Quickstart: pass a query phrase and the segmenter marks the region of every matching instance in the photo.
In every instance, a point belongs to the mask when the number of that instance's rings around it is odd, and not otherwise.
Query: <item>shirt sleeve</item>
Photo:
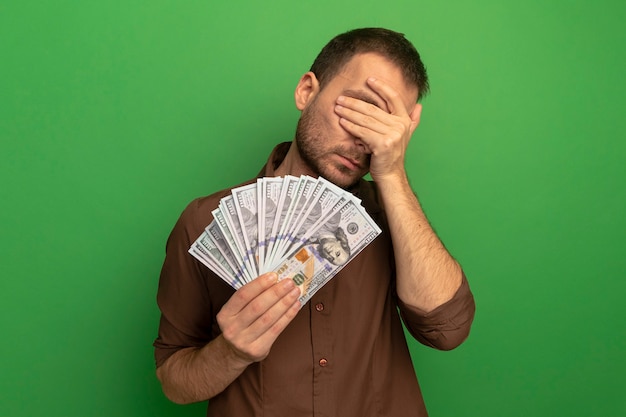
[[[157,303],[161,312],[158,336],[154,343],[154,354],[157,367],[178,350],[188,347],[202,347],[215,337],[215,332],[219,330],[214,318],[215,309],[222,306],[214,306],[215,294],[223,293],[227,297],[230,293],[230,287],[218,278],[214,279],[211,271],[188,253],[191,244],[195,241],[212,219],[209,209],[199,200],[194,200],[184,210],[173,229],[167,241],[165,258],[160,277],[157,296]]]
[[[428,313],[418,308],[408,305],[398,298],[398,304],[401,315],[409,333],[421,343],[427,346],[442,350],[451,350],[460,345],[468,336],[475,312],[475,301],[464,273],[461,284],[454,296],[450,300]]]

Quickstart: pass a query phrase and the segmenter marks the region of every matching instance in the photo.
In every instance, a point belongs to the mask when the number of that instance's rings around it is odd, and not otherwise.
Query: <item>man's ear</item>
[[[302,76],[296,87],[295,92],[295,103],[297,108],[302,111],[319,91],[319,82],[317,78],[314,73],[309,71]]]

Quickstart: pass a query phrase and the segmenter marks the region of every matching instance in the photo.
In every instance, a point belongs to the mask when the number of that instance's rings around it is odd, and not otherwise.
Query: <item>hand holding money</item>
[[[276,273],[267,273],[243,286],[230,298],[217,315],[217,322],[222,331],[222,335],[234,354],[242,361],[244,365],[264,359],[267,355],[276,338],[296,315],[301,305],[298,299],[301,295],[300,291],[291,280],[283,280],[279,282]]]

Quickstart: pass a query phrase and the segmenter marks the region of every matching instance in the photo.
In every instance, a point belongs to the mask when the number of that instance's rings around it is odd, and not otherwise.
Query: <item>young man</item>
[[[459,264],[451,257],[430,226],[408,181],[404,165],[405,150],[420,118],[421,106],[418,101],[428,90],[426,71],[415,48],[399,33],[383,29],[369,28],[347,32],[331,40],[316,59],[310,71],[303,75],[295,90],[295,104],[302,113],[293,142],[277,145],[258,176],[310,175],[322,176],[356,195],[383,232],[302,307],[298,300],[300,292],[291,279],[278,281],[275,273],[264,274],[236,292],[186,251],[212,219],[211,212],[230,189],[193,201],[182,214],[169,239],[157,299],[162,313],[155,349],[157,375],[168,398],[180,404],[209,399],[208,416],[427,416],[400,321],[400,314],[410,333],[423,344],[445,350],[458,346],[467,337],[474,314],[474,300]],[[374,182],[361,179],[369,171]]]

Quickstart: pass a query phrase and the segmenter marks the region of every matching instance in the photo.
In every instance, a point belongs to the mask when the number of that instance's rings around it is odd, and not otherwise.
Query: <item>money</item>
[[[281,280],[290,276],[300,288],[301,294],[300,302],[304,303],[310,299],[312,295],[342,269],[349,261],[355,257],[372,241],[381,233],[380,229],[365,211],[352,200],[344,200],[332,208],[330,217],[322,218],[306,232],[293,246],[293,250],[275,270]]]
[[[280,177],[266,177],[259,180],[261,184],[260,202],[259,209],[260,215],[258,216],[259,222],[259,274],[268,272],[266,260],[270,260],[270,250],[273,246],[273,238],[275,231],[274,224],[276,223],[278,228],[277,212],[284,184],[286,180]]]
[[[250,274],[253,276],[258,276],[258,246],[257,187],[256,183],[251,185],[236,188],[232,190],[232,201],[235,207],[243,240],[244,250],[244,258],[250,268]]]
[[[285,176],[260,178],[254,183],[233,189],[230,195],[221,200],[218,207],[212,211],[213,220],[189,248],[188,252],[236,290],[265,272],[277,272],[279,279],[293,279],[301,291],[300,301],[304,304],[323,286],[380,234],[381,230],[361,205],[361,201],[353,195],[323,178]]]
[[[287,183],[284,195],[279,203],[278,217],[275,222],[276,230],[274,237],[269,259],[266,262],[268,263],[270,270],[275,261],[279,261],[281,253],[280,249],[283,245],[283,242],[288,231],[288,226],[292,220],[298,198],[301,194],[300,191],[304,190],[303,183],[304,179],[292,177]]]

